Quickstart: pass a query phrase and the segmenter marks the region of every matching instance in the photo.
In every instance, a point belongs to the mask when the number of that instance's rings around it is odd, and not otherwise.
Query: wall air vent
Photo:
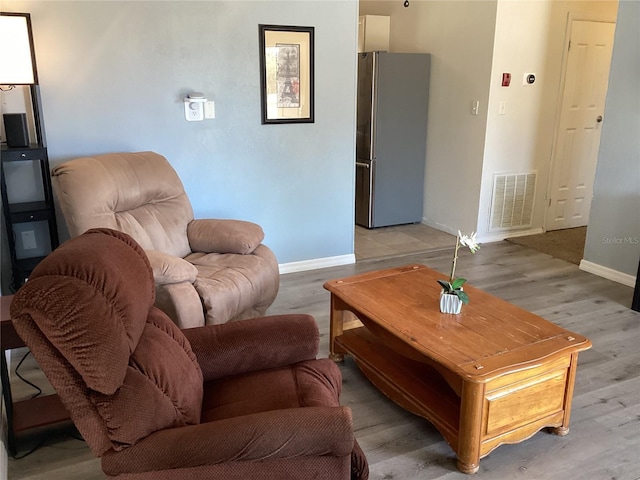
[[[537,176],[536,172],[529,173],[509,174],[505,175],[501,174],[494,174],[490,230],[509,230],[524,227],[531,226],[535,193],[536,178]]]

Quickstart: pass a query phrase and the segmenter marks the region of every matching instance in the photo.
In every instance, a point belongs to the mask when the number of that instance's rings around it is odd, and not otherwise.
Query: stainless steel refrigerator
[[[430,54],[366,52],[358,54],[357,120],[356,155],[356,189],[355,210],[356,224],[369,228],[420,222],[422,218],[426,143],[428,96],[430,65]]]

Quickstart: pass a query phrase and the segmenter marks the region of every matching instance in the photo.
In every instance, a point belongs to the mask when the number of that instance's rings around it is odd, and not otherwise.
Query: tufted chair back
[[[89,229],[103,227],[122,231],[130,235],[146,250],[155,250],[180,257],[190,254],[191,250],[187,235],[187,226],[195,217],[182,183],[176,172],[165,158],[155,152],[116,153],[84,158],[61,164],[53,169],[53,179],[57,192],[74,192],[74,195],[57,195],[72,238]]]
[[[158,430],[199,423],[203,391],[202,373],[189,344],[180,330],[166,315],[154,306],[155,293],[153,276],[146,254],[127,234],[108,229],[93,229],[63,244],[38,265],[25,285],[15,295],[11,308],[13,322],[18,333],[32,350],[37,361],[65,405],[72,419],[95,454],[100,456],[109,449],[119,451]]]

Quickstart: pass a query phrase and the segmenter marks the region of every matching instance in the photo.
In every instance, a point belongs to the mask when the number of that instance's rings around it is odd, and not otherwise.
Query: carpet
[[[568,229],[556,230],[540,234],[510,238],[506,240],[511,243],[531,248],[538,251],[577,265],[579,264],[583,257],[587,227],[577,227]]]

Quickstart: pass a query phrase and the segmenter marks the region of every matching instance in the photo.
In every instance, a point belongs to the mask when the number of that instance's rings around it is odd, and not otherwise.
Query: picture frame
[[[259,24],[259,45],[262,124],[314,123],[314,27],[269,25]]]

